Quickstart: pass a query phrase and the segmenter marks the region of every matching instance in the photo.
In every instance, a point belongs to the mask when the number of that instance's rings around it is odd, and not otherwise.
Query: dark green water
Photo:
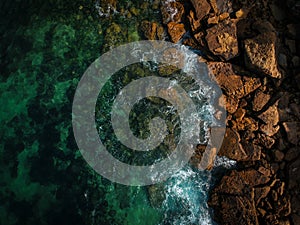
[[[100,224],[136,225],[181,224],[212,224],[206,202],[209,188],[213,181],[211,173],[194,170],[188,166],[163,184],[154,186],[154,192],[147,187],[130,187],[113,183],[94,172],[83,159],[78,149],[72,133],[71,114],[72,101],[76,87],[83,73],[94,60],[114,46],[142,39],[139,27],[142,20],[160,21],[160,14],[153,1],[119,1],[115,10],[110,9],[103,3],[92,1],[66,1],[54,0],[45,2],[25,0],[26,1],[2,1],[0,32],[1,37],[0,100],[0,125],[1,129],[0,158],[0,224],[6,225],[15,224],[65,224]]]

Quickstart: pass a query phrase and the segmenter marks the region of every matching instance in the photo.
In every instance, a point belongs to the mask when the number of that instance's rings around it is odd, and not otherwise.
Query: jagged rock
[[[271,149],[272,147],[275,143],[275,139],[271,137],[267,136],[269,135],[259,133],[257,136],[257,139],[254,140],[254,143],[262,146],[268,149]]]
[[[215,213],[218,217],[215,219],[219,219],[222,224],[250,224],[248,225],[258,224],[257,213],[256,207],[255,207],[262,198],[266,197],[270,190],[270,187],[261,187],[262,185],[266,185],[270,180],[270,176],[271,172],[264,168],[263,172],[260,172],[254,169],[243,170],[243,171],[232,170],[228,175],[224,176],[219,184],[213,191],[212,196],[209,202],[210,206],[214,207]]]
[[[252,77],[248,77],[244,76],[243,79],[244,84],[244,88],[245,96],[251,93],[257,89],[261,86],[261,83],[259,78]]]
[[[208,62],[209,73],[215,77],[217,82],[224,91],[227,96],[234,98],[240,98],[244,96],[244,85],[242,81],[241,76],[235,74],[233,70],[232,65],[229,63],[215,62],[210,62],[209,64]]]
[[[218,24],[207,30],[206,40],[209,48],[212,53],[218,56],[222,57],[226,60],[233,58],[238,55],[238,44],[236,30],[236,23],[230,20],[224,20],[223,22]]]
[[[188,16],[189,21],[191,26],[191,28],[193,32],[197,31],[200,27],[201,26],[200,19],[197,19],[195,14],[194,11],[191,10],[189,15]]]
[[[252,104],[252,107],[254,111],[258,111],[262,109],[267,103],[270,100],[271,96],[270,95],[265,93],[261,90],[257,90],[254,97]]]
[[[202,20],[206,15],[208,15],[209,12],[211,8],[209,2],[208,4],[207,0],[191,0],[191,2],[195,10],[196,16],[198,20]]]
[[[232,1],[230,0],[210,0],[210,2],[215,13],[216,14],[220,15],[221,14],[225,13],[229,13],[233,12],[232,5]]]
[[[149,40],[156,40],[157,28],[157,24],[153,22],[147,21],[142,21],[141,25],[141,29],[145,37]]]
[[[287,134],[287,135],[289,142],[295,145],[297,145],[299,141],[300,135],[300,122],[284,122],[283,125]]]
[[[263,199],[266,198],[269,193],[271,189],[269,186],[265,186],[267,187],[255,188],[255,202],[257,206],[260,202],[262,198]]]
[[[240,143],[240,137],[238,133],[230,128],[227,128],[225,134],[223,142],[219,152],[218,155],[225,156],[231,159],[236,160],[244,160],[248,158],[248,156],[244,150]]]
[[[276,36],[275,32],[266,32],[259,35],[251,39],[244,40],[245,54],[245,58],[246,66],[250,69],[260,72],[264,73],[274,78],[281,78],[282,76],[280,72],[277,67],[276,48]]]
[[[258,117],[265,123],[261,125],[260,129],[261,131],[269,136],[272,136],[278,132],[279,128],[278,121],[279,123],[279,115],[277,107],[277,104],[275,104],[267,109],[267,110],[260,115]]]
[[[240,100],[234,97],[228,97],[224,95],[223,96],[223,97],[225,101],[225,106],[227,111],[232,114],[235,113],[238,107],[239,101]]]
[[[277,150],[274,152],[275,160],[275,161],[280,162],[283,160],[285,155],[283,154],[285,153],[280,152],[282,151]]]
[[[169,22],[167,25],[169,35],[170,35],[172,42],[176,43],[182,38],[183,34],[187,33],[186,32],[185,27],[184,29],[184,24],[180,24],[173,22]]]
[[[170,22],[174,22],[178,23],[182,22],[182,18],[185,11],[183,5],[179,2],[171,2],[167,1],[166,3],[162,4],[161,11],[162,15],[163,23],[166,24]]]

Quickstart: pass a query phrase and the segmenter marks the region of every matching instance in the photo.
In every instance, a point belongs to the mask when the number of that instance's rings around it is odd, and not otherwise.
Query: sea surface
[[[220,172],[197,170],[188,164],[165,182],[149,186],[127,186],[111,182],[98,174],[86,163],[77,147],[72,130],[72,103],[76,87],[81,77],[90,64],[102,54],[119,45],[144,39],[140,29],[141,21],[146,20],[162,24],[158,1],[112,1],[87,1],[37,0],[11,1],[1,1],[0,36],[1,40],[0,51],[0,132],[1,137],[0,148],[0,224],[7,225],[21,224],[26,225],[36,224],[109,225],[213,225],[212,212],[207,205],[209,190],[220,177]],[[112,101],[119,88],[138,77],[143,77],[157,72],[152,65],[139,64],[125,69],[112,78],[100,95],[97,106],[96,119],[101,140],[109,142],[111,154],[120,159],[130,162],[134,159],[130,151],[120,151],[114,140],[110,141],[112,134],[101,130],[110,126],[107,118]],[[149,132],[146,121],[155,113],[163,116],[172,126],[175,134],[180,132],[178,115],[169,103],[159,99],[146,99],[136,106],[136,111],[132,116],[131,121],[139,121],[136,126],[132,125],[132,129],[136,136],[145,137]],[[223,171],[231,167],[235,163],[219,157],[216,167]],[[188,92],[195,98],[200,110],[203,96],[195,95],[195,90],[187,81],[181,80],[192,91]],[[167,145],[160,150],[168,153]],[[180,72],[176,72],[173,78],[180,77]],[[168,41],[167,33],[164,40]],[[207,118],[211,115],[208,111]]]

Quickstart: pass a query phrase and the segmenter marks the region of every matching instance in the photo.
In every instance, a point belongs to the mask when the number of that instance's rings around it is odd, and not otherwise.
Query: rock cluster
[[[299,106],[300,96],[300,59],[297,54],[299,49],[299,4],[295,0],[290,0],[285,3],[279,1],[261,0],[256,1],[208,0],[190,0],[183,3],[179,1],[168,1],[161,6],[163,22],[171,41],[180,42],[200,51],[208,66],[210,74],[214,77],[222,89],[228,114],[227,123],[227,128],[224,141],[218,154],[237,161],[237,167],[224,176],[212,191],[209,205],[214,208],[215,220],[221,224],[264,224],[277,225],[300,224],[300,149],[299,145],[300,125],[300,110]],[[202,155],[204,146],[200,146],[191,161],[194,166]],[[289,9],[295,17],[289,18],[281,8]]]

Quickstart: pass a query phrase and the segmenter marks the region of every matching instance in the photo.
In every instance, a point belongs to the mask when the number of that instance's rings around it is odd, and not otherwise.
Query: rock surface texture
[[[212,191],[209,205],[214,208],[215,219],[219,224],[264,225],[300,225],[300,148],[299,144],[300,126],[300,86],[299,29],[300,6],[296,0],[290,0],[285,2],[266,0],[251,1],[211,0],[190,0],[183,3],[179,1],[168,3],[171,8],[163,11],[163,20],[170,40],[174,42],[180,42],[200,51],[208,65],[210,74],[216,79],[223,91],[228,114],[226,135],[222,147],[218,154],[237,161],[237,166],[223,177]],[[202,156],[204,146],[199,146],[192,160],[192,164],[197,164],[197,160]],[[285,12],[291,12],[290,17]]]

